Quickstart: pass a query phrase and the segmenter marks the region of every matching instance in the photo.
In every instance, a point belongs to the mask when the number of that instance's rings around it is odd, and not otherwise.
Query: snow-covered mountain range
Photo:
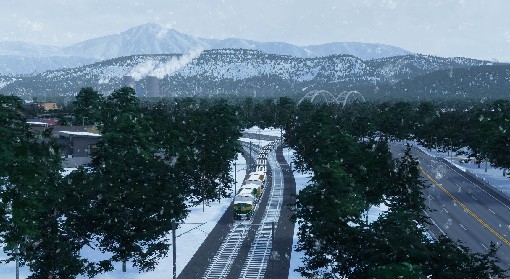
[[[83,87],[91,87],[106,95],[123,85],[123,78],[128,75],[135,79],[137,93],[144,95],[148,76],[156,76],[161,97],[184,96],[212,96],[217,95],[254,96],[294,95],[313,89],[345,90],[364,87],[373,93],[377,87],[392,85],[404,80],[422,76],[436,71],[459,68],[477,67],[491,64],[491,62],[462,58],[444,58],[420,55],[408,55],[369,60],[365,60],[349,55],[333,55],[324,57],[302,58],[286,55],[270,54],[255,50],[235,49],[222,49],[218,50],[192,51],[182,55],[161,54],[157,55],[135,55],[111,59],[80,67],[48,71],[35,75],[3,79],[4,86],[0,90],[3,94],[15,94],[27,99],[37,96],[58,96],[71,99]]]
[[[92,57],[104,59],[140,54],[183,54],[193,49],[200,48],[206,50],[232,48],[259,50],[269,54],[289,55],[302,58],[344,54],[352,55],[365,60],[386,57],[409,54],[410,52],[396,47],[379,44],[355,43],[331,43],[319,45],[301,46],[280,42],[260,42],[235,38],[220,40],[199,38],[189,35],[155,24],[145,24],[114,35],[93,39],[64,48],[63,50],[67,55]]]
[[[37,97],[48,99],[63,98],[71,101],[82,87],[91,87],[106,95],[126,84],[127,75],[136,81],[130,83],[140,95],[147,95],[146,88],[157,88],[160,97],[187,96],[240,96],[298,96],[316,88],[336,92],[347,90],[358,90],[367,98],[408,98],[415,99],[454,97],[484,98],[509,97],[506,89],[510,78],[510,65],[465,58],[445,58],[411,53],[394,47],[376,44],[338,43],[302,47],[284,43],[263,43],[239,39],[211,40],[191,36],[153,24],[145,24],[118,34],[94,39],[63,48],[13,42],[0,42],[0,94],[18,95],[26,99]]]
[[[289,55],[302,58],[347,54],[352,55],[364,60],[375,59],[409,54],[410,52],[393,46],[377,44],[345,42],[341,43],[331,43],[319,45],[301,46],[280,42],[259,42],[235,38],[221,40],[207,39],[192,36],[155,24],[144,24],[120,33],[93,39],[82,42],[63,48],[19,42],[0,42],[0,75],[27,74],[38,73],[48,70],[75,67],[117,57],[144,54],[182,54],[198,48],[205,50],[231,48],[258,50],[271,54]]]

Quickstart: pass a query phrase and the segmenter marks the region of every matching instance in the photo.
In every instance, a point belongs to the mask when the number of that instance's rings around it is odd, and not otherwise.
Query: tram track
[[[262,208],[264,210],[262,218],[258,217],[258,223],[253,223],[253,219],[234,222],[229,232],[209,264],[202,278],[207,279],[211,279],[233,277],[231,273],[237,257],[241,254],[245,255],[239,277],[240,278],[264,278],[267,268],[267,264],[270,258],[272,250],[272,239],[275,231],[275,227],[278,222],[283,201],[283,176],[282,171],[276,158],[275,148],[267,155],[267,161],[270,167],[272,173],[271,178],[271,185],[265,188],[270,191],[268,201]],[[250,247],[248,253],[240,253],[240,249],[246,248],[246,246]],[[260,203],[255,206],[254,213],[258,210]],[[250,230],[252,235],[254,233],[254,237],[249,237]],[[239,270],[234,273],[239,274]],[[244,146],[246,152],[247,146]]]
[[[238,253],[242,245],[242,244],[248,233],[250,228],[250,224],[240,223],[234,223],[232,228],[226,238],[223,242],[206,271],[203,278],[225,278],[229,273],[234,260]]]
[[[271,193],[262,219],[257,230],[253,241],[241,271],[241,275],[240,278],[264,278],[267,268],[267,264],[271,256],[272,250],[273,237],[280,215],[283,199],[283,192],[284,188],[282,171],[276,159],[275,151],[270,153],[268,161],[273,171]]]

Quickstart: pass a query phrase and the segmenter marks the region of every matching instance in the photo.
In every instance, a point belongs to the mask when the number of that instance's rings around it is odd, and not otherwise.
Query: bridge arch
[[[344,91],[336,95],[336,96],[329,92],[325,90],[313,90],[307,93],[306,93],[304,97],[299,100],[298,105],[303,101],[307,100],[313,103],[318,103],[323,102],[329,104],[342,104],[343,108],[348,102],[352,102],[359,101],[364,102],[365,100],[362,94],[357,91]]]
[[[354,102],[356,101],[365,102],[365,99],[362,94],[357,91],[345,91],[338,94],[335,99],[337,104],[342,104],[342,107],[346,107],[345,106],[348,102]]]
[[[324,102],[328,104],[335,103],[336,101],[336,97],[332,94],[329,92],[325,90],[314,90],[305,94],[305,96],[299,100],[298,105],[304,100],[308,100],[313,103],[314,101],[318,103],[320,102]]]

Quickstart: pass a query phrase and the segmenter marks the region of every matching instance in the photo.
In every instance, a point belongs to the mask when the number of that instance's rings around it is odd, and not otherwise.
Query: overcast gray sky
[[[67,46],[84,40],[121,32],[143,23],[157,23],[197,37],[221,39],[234,37],[262,41],[281,41],[301,45],[320,44],[330,42],[364,42],[389,44],[414,52],[448,57],[461,56],[510,62],[510,0],[504,0],[293,0],[105,0],[0,0],[2,4],[0,11],[0,41],[22,41],[59,46]]]

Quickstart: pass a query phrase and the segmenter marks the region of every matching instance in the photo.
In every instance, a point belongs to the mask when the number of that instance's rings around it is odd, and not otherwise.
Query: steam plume
[[[185,66],[200,55],[203,51],[203,49],[193,49],[178,58],[174,57],[167,62],[161,63],[157,61],[152,60],[148,60],[137,65],[132,69],[129,75],[133,77],[137,81],[138,81],[146,76],[155,76],[160,79],[172,74],[178,70]]]

